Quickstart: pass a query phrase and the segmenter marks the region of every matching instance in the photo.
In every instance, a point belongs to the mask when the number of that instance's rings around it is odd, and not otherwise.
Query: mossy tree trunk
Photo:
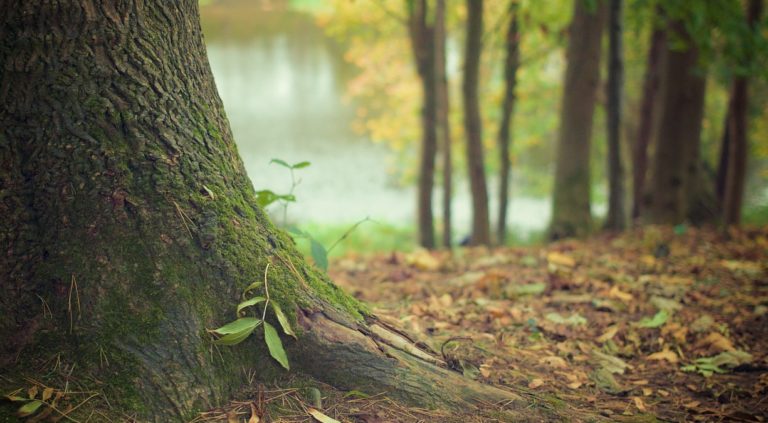
[[[255,368],[258,379],[268,381],[279,371],[254,339],[234,348],[213,348],[206,330],[230,321],[243,288],[262,278],[269,262],[270,297],[287,311],[299,333],[298,340],[284,339],[293,368],[340,387],[390,392],[392,396],[427,406],[464,407],[471,398],[509,399],[507,392],[467,382],[432,355],[378,321],[299,256],[291,239],[272,225],[256,203],[253,190],[237,152],[205,55],[196,0],[99,2],[64,0],[17,1],[0,2],[0,216],[0,284],[0,355],[3,387],[30,372],[49,372],[40,364],[56,356],[71,384],[105,392],[114,410],[128,412],[141,420],[167,421],[189,419],[196,411],[226,402],[230,393],[244,381],[244,368]]]
[[[593,123],[593,118],[600,75],[601,38],[606,12],[606,1],[589,2],[582,0],[574,0],[574,10],[569,32],[569,38],[566,53],[567,68],[565,74],[556,160],[552,218],[548,235],[552,239],[583,235],[589,232],[592,220],[590,194],[591,185],[590,170],[590,151]]]

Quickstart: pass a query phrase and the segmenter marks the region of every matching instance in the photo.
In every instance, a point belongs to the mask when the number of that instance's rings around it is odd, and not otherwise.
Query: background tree
[[[421,83],[423,100],[421,114],[421,122],[422,136],[418,183],[418,200],[417,204],[419,244],[426,248],[433,248],[435,242],[432,203],[432,197],[434,185],[435,161],[437,150],[437,125],[438,89],[437,85],[435,31],[434,22],[430,23],[427,0],[407,0],[408,18],[408,26],[414,58]]]
[[[437,92],[437,130],[438,144],[441,151],[442,165],[442,189],[443,193],[442,206],[442,216],[443,220],[442,241],[444,247],[448,248],[452,247],[452,196],[453,186],[452,141],[449,116],[450,108],[446,55],[446,15],[445,0],[437,0],[435,8],[435,53]]]
[[[726,170],[722,198],[722,216],[724,224],[736,224],[740,222],[747,165],[748,146],[747,133],[748,135],[749,77],[743,71],[733,79],[728,110],[724,139],[728,141],[723,143],[723,154]],[[760,29],[758,25],[762,12],[763,4],[762,0],[748,0],[746,18],[747,24],[747,34],[743,39],[746,46],[741,69],[751,69],[756,49],[754,40],[760,37]]]
[[[478,96],[479,72],[483,31],[483,0],[467,0],[468,13],[463,86],[464,110],[464,123],[467,140],[466,149],[470,186],[472,197],[472,232],[469,244],[476,245],[490,245],[490,230],[487,188],[482,140],[482,127]]]
[[[502,106],[502,114],[499,132],[500,175],[498,224],[496,238],[499,245],[505,245],[507,227],[507,217],[508,209],[511,160],[510,146],[512,142],[511,130],[516,98],[515,91],[517,80],[517,72],[520,62],[519,47],[518,14],[519,4],[515,1],[511,1],[509,8],[509,21],[505,41],[506,56],[504,66],[504,77],[505,85]]]
[[[608,24],[609,34],[608,78],[607,91],[607,124],[608,146],[608,179],[609,187],[608,212],[605,224],[606,229],[615,230],[622,230],[626,228],[625,185],[624,169],[621,151],[621,131],[624,72],[622,38],[623,0],[609,0]]]
[[[696,180],[699,163],[699,148],[706,82],[699,67],[699,51],[685,24],[679,20],[674,20],[668,26],[663,49],[664,54],[662,74],[661,116],[656,136],[655,154],[650,178],[651,182],[651,191],[646,209],[647,220],[654,223],[679,224],[687,218],[691,184]]]
[[[660,115],[657,102],[660,85],[660,75],[662,52],[664,45],[665,30],[660,26],[658,13],[661,9],[657,7],[654,17],[653,29],[651,35],[650,44],[647,55],[647,65],[643,81],[642,96],[637,134],[632,155],[633,159],[632,178],[633,182],[632,207],[631,218],[636,219],[640,217],[641,209],[644,199],[645,184],[647,175],[648,151],[654,129]]]
[[[595,103],[600,76],[600,62],[601,36],[605,18],[605,0],[592,3],[595,7],[590,9],[590,3],[582,0],[574,0],[574,10],[570,28],[566,57],[567,66],[565,75],[556,158],[555,183],[554,187],[552,220],[549,231],[550,239],[582,235],[589,231],[591,224],[590,189],[590,151]]]
[[[256,281],[267,281],[271,302],[281,305],[297,335],[297,340],[284,339],[292,366],[336,386],[379,392],[426,406],[467,407],[471,398],[510,399],[504,391],[472,383],[444,366],[439,359],[394,332],[302,259],[290,237],[274,227],[258,206],[254,190],[240,160],[209,68],[200,28],[197,1],[96,3],[67,0],[56,2],[0,2],[0,129],[0,242],[5,248],[0,260],[0,280],[2,284],[0,334],[1,387],[7,393],[10,383],[40,369],[55,354],[57,365],[43,382],[104,391],[114,412],[125,412],[142,421],[189,420],[197,411],[223,403],[244,380],[243,368],[253,368],[258,380],[272,380],[280,374],[260,342],[249,339],[242,347],[214,349],[206,330],[229,320],[243,290]]]

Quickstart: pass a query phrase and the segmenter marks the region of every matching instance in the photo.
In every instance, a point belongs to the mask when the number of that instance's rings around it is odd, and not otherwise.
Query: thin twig
[[[265,321],[266,314],[268,306],[270,299],[268,288],[268,279],[267,277],[269,268],[271,263],[269,262],[268,262],[265,268],[264,277],[265,295],[266,299],[262,316],[262,321]]]

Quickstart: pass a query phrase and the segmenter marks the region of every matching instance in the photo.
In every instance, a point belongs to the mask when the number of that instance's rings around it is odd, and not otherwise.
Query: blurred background
[[[438,12],[444,19],[444,67],[448,102],[446,125],[451,136],[446,145],[439,130],[435,156],[431,204],[434,245],[445,244],[440,237],[449,236],[452,245],[473,240],[473,205],[467,169],[464,90],[469,10],[464,1],[448,0],[436,12],[436,1],[370,0],[209,0],[201,2],[202,23],[211,67],[242,157],[255,189],[295,195],[295,202],[275,202],[267,207],[277,225],[296,226],[328,247],[356,222],[370,217],[332,252],[407,250],[424,243],[418,198],[424,128],[422,117],[424,97],[423,73],[418,70],[418,36],[433,28]],[[494,242],[508,244],[540,242],[551,236],[553,195],[569,41],[574,38],[574,0],[485,0],[482,7],[477,90],[489,220],[495,234],[498,230],[501,169],[499,133],[509,84],[510,31],[514,31],[514,106],[509,129],[511,174],[504,237],[497,235]],[[623,68],[619,131],[625,221],[633,220],[633,170],[638,136],[655,32],[663,31],[671,16],[686,23],[699,55],[695,71],[705,78],[705,97],[700,125],[700,160],[705,182],[715,187],[734,78],[749,75],[748,141],[750,150],[740,220],[750,225],[768,222],[768,124],[766,70],[739,69],[729,46],[749,43],[737,37],[748,27],[748,2],[721,0],[719,9],[707,10],[709,1],[675,15],[649,0],[626,0],[620,13]],[[599,229],[608,209],[609,189],[607,120],[609,65],[609,26],[604,22],[589,150],[589,230]],[[444,150],[451,147],[450,235],[444,229]],[[312,165],[293,171],[270,161],[276,157],[290,164],[307,161]],[[588,13],[601,14],[597,1],[585,1]],[[653,140],[647,151],[653,163]],[[765,25],[756,33],[765,36]],[[693,31],[706,25],[710,30]]]

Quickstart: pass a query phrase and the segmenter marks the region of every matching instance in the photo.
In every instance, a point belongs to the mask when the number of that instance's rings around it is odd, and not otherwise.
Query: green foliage
[[[297,338],[287,317],[276,302],[270,300],[268,286],[268,273],[269,265],[267,265],[263,282],[255,282],[249,285],[243,292],[243,299],[250,292],[263,285],[266,295],[252,297],[238,304],[236,310],[237,319],[209,332],[217,336],[213,341],[214,344],[231,346],[239,344],[250,336],[256,328],[263,325],[264,329],[264,339],[271,356],[287,370],[291,370],[288,359],[277,331],[271,324],[265,321],[267,311],[270,305],[284,333]],[[244,310],[250,307],[256,310],[256,306],[263,303],[263,308],[260,317],[240,317]],[[255,315],[259,316],[257,309]]]
[[[637,322],[637,326],[645,328],[657,328],[662,326],[669,320],[669,314],[666,310],[662,310],[658,312],[651,318],[646,317]]]

